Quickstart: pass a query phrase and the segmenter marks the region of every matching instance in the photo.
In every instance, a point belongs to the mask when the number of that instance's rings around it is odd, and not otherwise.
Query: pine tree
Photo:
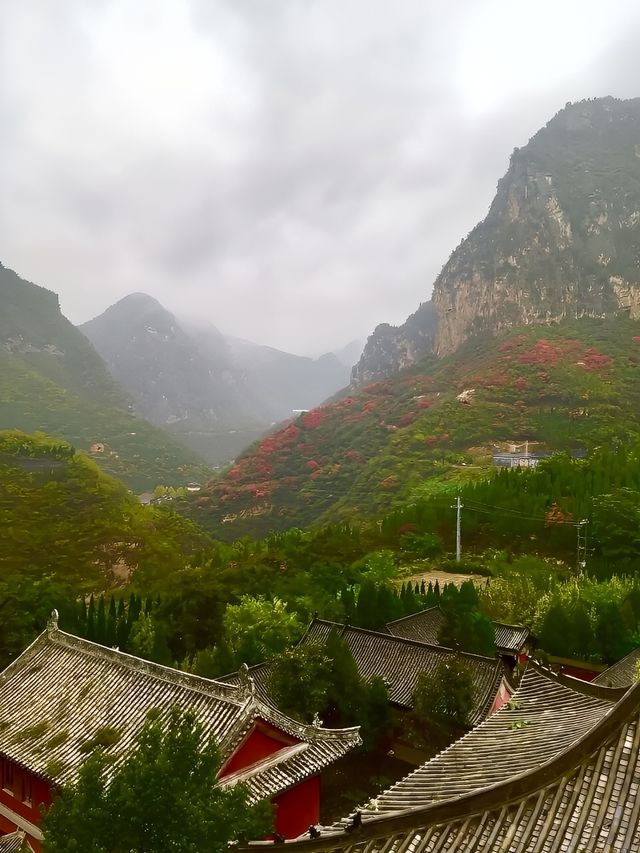
[[[112,647],[116,645],[117,641],[117,617],[115,601],[113,595],[110,597],[106,626],[106,645]]]
[[[95,603],[93,594],[91,594],[89,604],[87,618],[87,631],[86,635],[88,640],[96,641],[96,628]]]
[[[97,611],[95,632],[96,636],[96,642],[104,645],[106,640],[106,611],[104,595],[101,595],[99,601]]]

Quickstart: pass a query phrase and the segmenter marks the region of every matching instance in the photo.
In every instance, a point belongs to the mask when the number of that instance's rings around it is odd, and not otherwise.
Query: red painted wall
[[[288,839],[297,837],[308,830],[310,825],[320,823],[320,777],[316,776],[308,779],[295,787],[284,792],[276,797],[272,801],[277,807],[275,823],[276,831]]]
[[[39,826],[41,818],[40,807],[50,805],[52,798],[49,786],[45,781],[0,755],[0,801],[17,814]],[[276,830],[286,838],[294,838],[305,832],[311,824],[317,824],[320,819],[320,777],[315,775],[271,800],[277,806],[275,824]],[[219,775],[219,779],[230,775],[300,741],[262,721],[258,720],[235,753],[231,756]],[[16,826],[7,819],[0,816],[0,835],[15,831]],[[28,838],[36,853],[41,853],[40,844],[34,839]]]
[[[511,694],[506,686],[503,681],[494,700],[490,713],[490,715],[494,714],[497,711],[510,700]]]
[[[18,815],[38,826],[40,825],[41,816],[40,807],[50,805],[52,798],[48,783],[6,758],[0,755],[0,801]],[[8,818],[0,817],[0,833],[6,833],[14,831],[17,827]],[[40,845],[36,840],[29,837],[30,842],[36,853],[40,851]]]
[[[258,720],[252,729],[238,748],[229,758],[220,772],[218,778],[222,779],[247,767],[281,750],[300,742],[294,738],[262,721]]]

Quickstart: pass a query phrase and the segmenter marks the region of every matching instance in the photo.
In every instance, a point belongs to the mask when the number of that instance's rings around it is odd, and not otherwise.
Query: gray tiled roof
[[[474,726],[488,716],[506,672],[501,660],[464,653],[458,653],[441,646],[435,646],[386,634],[348,626],[324,620],[314,619],[299,645],[310,643],[325,643],[331,631],[335,629],[348,644],[361,676],[368,678],[376,676],[383,678],[388,685],[391,701],[402,707],[411,708],[413,694],[418,677],[423,672],[434,672],[440,663],[456,659],[462,660],[470,669],[474,684],[474,711],[470,721]],[[269,681],[271,670],[270,664],[262,664],[249,669],[249,674],[255,681],[257,695],[269,702]],[[225,683],[239,684],[241,679],[237,672],[220,679]]]
[[[389,686],[390,700],[400,706],[412,708],[412,698],[418,677],[423,672],[435,672],[440,663],[460,659],[470,668],[474,684],[474,712],[470,721],[474,725],[486,718],[490,711],[505,672],[502,664],[499,660],[466,653],[457,653],[450,649],[367,630],[316,619],[311,624],[301,643],[324,642],[332,629],[338,631],[349,647],[361,675],[366,678],[377,676],[383,678]]]
[[[636,666],[640,660],[640,648],[634,650],[600,674],[594,680],[594,682],[605,686],[618,687],[629,687],[634,681]]]
[[[424,672],[434,673],[440,664],[447,661],[460,660],[468,666],[474,682],[474,709],[470,722],[474,725],[486,718],[490,711],[499,689],[504,675],[504,666],[499,660],[466,653],[457,653],[450,649],[367,630],[344,626],[315,619],[302,642],[315,642],[319,636],[325,636],[328,626],[340,631],[340,636],[347,642],[361,675],[366,678],[375,676],[382,677],[389,686],[390,698],[392,702],[408,708],[412,707],[413,694],[419,675]]]
[[[167,711],[174,705],[193,711],[204,728],[205,735],[215,737],[224,758],[228,757],[251,729],[256,719],[263,719],[304,742],[295,758],[283,751],[281,767],[264,767],[265,777],[260,777],[261,768],[253,768],[249,788],[257,790],[262,783],[266,796],[292,786],[315,773],[360,742],[358,729],[327,730],[301,725],[260,700],[247,686],[237,687],[174,670],[86,641],[52,628],[43,633],[29,648],[0,675],[0,753],[45,778],[61,784],[72,778],[86,756],[82,748],[103,728],[115,729],[119,738],[108,751],[117,758],[125,756],[132,746],[149,710]]]
[[[502,623],[494,622],[495,640],[496,647],[499,653],[503,654],[507,653],[516,654],[520,652],[530,638],[530,633],[529,629],[523,626],[515,626]]]
[[[614,704],[618,694],[605,698],[581,694],[555,679],[549,674],[528,668],[519,689],[509,703],[447,749],[376,798],[375,804],[366,810],[370,813],[395,811],[458,797],[479,788],[494,785],[516,774],[536,768],[569,746],[601,720]]]
[[[288,845],[292,853],[379,853],[513,853],[527,851],[542,853],[640,853],[640,684],[624,693],[572,682],[577,689],[567,692],[568,680],[533,673],[524,680],[517,698],[523,703],[517,714],[527,713],[528,725],[511,729],[515,709],[506,708],[378,798],[379,812],[364,811],[362,826],[349,834],[341,827],[325,828],[318,840],[299,840]],[[614,703],[606,696],[619,697]]]
[[[21,831],[16,831],[5,835],[0,836],[0,853],[19,853],[25,849],[31,849],[25,847],[25,833]]]
[[[387,632],[393,635],[437,645],[440,631],[444,621],[444,615],[439,606],[435,606],[386,624]],[[530,632],[526,627],[509,625],[502,623],[494,622],[495,642],[498,652],[502,654],[516,654],[523,648],[530,636]]]

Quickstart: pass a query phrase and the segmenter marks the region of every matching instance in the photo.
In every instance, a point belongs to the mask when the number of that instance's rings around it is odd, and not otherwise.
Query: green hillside
[[[210,538],[187,520],[159,508],[141,506],[121,483],[103,473],[92,461],[65,442],[39,435],[28,435],[15,431],[0,431],[0,651],[4,652],[32,633],[30,626],[42,627],[43,619],[53,607],[72,606],[78,594],[122,587],[131,580],[145,583],[159,574],[169,576],[196,555],[212,547]]]
[[[356,517],[382,516],[407,500],[441,491],[455,491],[463,481],[485,476],[490,470],[492,446],[529,441],[539,450],[586,449],[617,440],[640,439],[640,388],[637,379],[640,356],[640,325],[624,317],[601,320],[582,320],[547,326],[521,327],[494,339],[474,339],[446,359],[427,359],[393,379],[371,383],[352,395],[313,410],[254,445],[227,472],[187,505],[187,512],[218,535],[227,538]],[[467,402],[457,399],[467,390]]]
[[[0,294],[3,309],[0,315],[0,428],[41,431],[64,438],[80,449],[88,450],[94,444],[105,445],[95,459],[105,471],[120,478],[131,488],[139,492],[163,483],[175,486],[206,475],[206,467],[194,453],[185,449],[174,438],[129,413],[129,400],[111,378],[100,358],[89,342],[60,312],[57,296],[51,292],[21,279],[13,272],[0,265]]]

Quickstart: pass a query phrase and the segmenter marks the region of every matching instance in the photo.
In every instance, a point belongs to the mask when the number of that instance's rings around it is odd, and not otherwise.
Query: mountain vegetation
[[[305,358],[223,335],[212,325],[198,326],[180,321],[152,297],[139,293],[129,295],[80,328],[103,358],[113,378],[132,396],[137,413],[173,434],[212,463],[225,464],[276,422],[291,416],[292,410],[311,408],[348,384],[350,371],[334,354],[327,354],[317,359]]]
[[[636,380],[640,354],[640,325],[624,316],[521,327],[497,337],[477,337],[443,359],[430,357],[395,377],[366,385],[354,393],[310,411],[256,443],[237,459],[235,464],[199,494],[182,504],[183,511],[222,539],[332,521],[380,516],[423,495],[441,493],[450,497],[466,482],[491,474],[491,455],[496,445],[505,450],[512,443],[531,442],[532,448],[550,452],[580,450],[639,438],[640,389]]]
[[[640,99],[620,100],[609,97],[568,104],[523,147],[515,150],[486,218],[455,249],[435,282],[432,296],[399,328],[383,325],[374,331],[353,374],[357,385],[397,372],[430,352],[442,356],[454,351],[468,338],[484,331],[494,334],[515,326],[584,317],[614,316],[621,311],[640,318],[640,288],[637,277],[640,237]]]
[[[12,431],[0,431],[0,528],[2,532],[0,551],[0,652],[5,662],[32,639],[35,631],[42,627],[54,606],[61,610],[63,618],[75,618],[77,598],[90,592],[125,587],[133,574],[169,573],[183,566],[186,560],[211,547],[211,539],[192,523],[163,509],[141,506],[122,484],[102,472],[94,462],[62,440]]]
[[[39,431],[59,436],[86,452],[93,446],[97,451],[94,458],[104,471],[118,477],[135,491],[152,490],[159,482],[175,486],[205,477],[208,469],[202,460],[171,437],[130,412],[131,403],[125,392],[114,382],[97,353],[84,336],[61,314],[57,297],[54,293],[26,281],[0,265],[0,293],[3,309],[0,315],[0,426],[31,432]]]

